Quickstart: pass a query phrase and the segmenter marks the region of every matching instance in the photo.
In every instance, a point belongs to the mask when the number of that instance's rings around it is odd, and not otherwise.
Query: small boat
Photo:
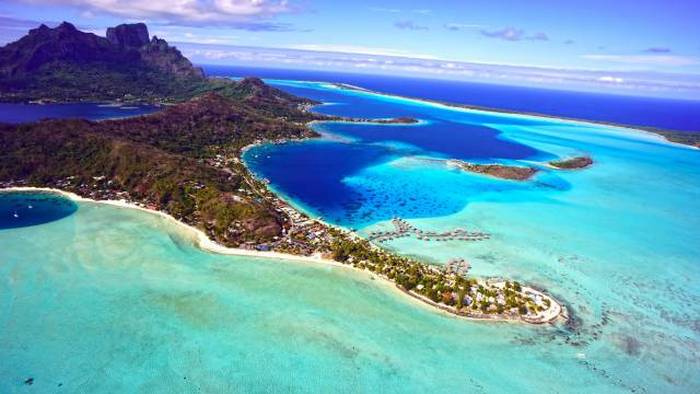
[[[28,209],[33,209],[33,206],[32,205],[28,205]]]
[[[19,217],[18,213],[14,212],[16,213],[13,214],[14,218],[18,218]]]

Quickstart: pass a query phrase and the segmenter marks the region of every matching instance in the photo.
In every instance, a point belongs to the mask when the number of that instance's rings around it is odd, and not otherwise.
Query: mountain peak
[[[106,38],[114,45],[123,48],[139,48],[149,43],[149,33],[147,27],[144,23],[135,23],[133,24],[123,24],[113,27],[108,28],[106,32]]]
[[[77,28],[72,24],[68,22],[64,21],[56,28],[56,29],[60,31],[77,31]],[[44,26],[46,25],[41,25]]]
[[[258,77],[250,77],[250,76],[244,78],[240,80],[240,84],[242,85],[260,87],[266,86],[264,82]]]

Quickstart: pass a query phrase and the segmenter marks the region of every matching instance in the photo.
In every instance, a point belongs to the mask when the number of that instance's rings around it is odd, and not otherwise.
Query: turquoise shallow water
[[[319,142],[261,147],[259,158],[246,157],[255,171],[270,178],[271,184],[312,214],[322,215],[340,224],[357,228],[363,233],[391,227],[387,219],[398,214],[424,229],[444,231],[459,227],[483,230],[493,235],[489,241],[470,243],[448,242],[433,243],[401,238],[386,245],[394,250],[440,264],[456,256],[470,260],[475,276],[508,276],[543,286],[571,305],[576,328],[564,341],[596,365],[602,380],[620,380],[652,392],[660,390],[697,391],[700,383],[696,372],[700,367],[700,253],[695,245],[700,244],[700,151],[668,143],[652,135],[602,126],[461,110],[368,93],[345,91],[324,84],[283,82],[279,85],[301,94],[309,92],[336,104],[319,107],[323,112],[343,114],[366,107],[374,117],[411,116],[433,122],[428,126],[387,126],[395,129],[385,132],[378,126],[369,126],[374,132],[371,136],[358,125],[324,124],[317,127],[332,137],[325,144],[389,148],[382,160],[365,161],[364,165],[357,163],[337,181],[355,195],[351,205],[330,208],[305,191],[334,168],[303,172],[303,181],[290,187],[265,165],[283,157],[290,163],[298,152],[311,157],[324,156],[324,142]],[[585,154],[593,156],[595,166],[581,171],[556,171],[545,168],[532,182],[521,183],[492,179],[460,171],[432,159],[460,156],[450,153],[451,145],[482,143],[469,129],[451,128],[455,124],[476,124],[499,132],[496,138],[530,147],[535,152],[526,157],[508,157],[509,151],[473,160],[535,165],[551,158]],[[436,126],[452,131],[440,146],[396,134],[396,127],[431,136]],[[547,347],[547,340],[537,337],[537,344]]]
[[[551,387],[565,388],[561,365],[577,366],[576,350],[558,345],[551,348],[516,344],[532,335],[554,335],[554,328],[532,328],[509,324],[468,323],[434,312],[352,270],[279,261],[214,255],[200,251],[161,218],[144,213],[83,202],[75,215],[40,226],[0,231],[1,266],[0,312],[0,392],[27,391],[24,379],[35,378],[31,389],[46,392],[64,390],[68,392],[113,392],[126,391],[165,392],[276,391],[399,392],[403,391],[528,388],[526,377],[540,376]],[[584,372],[576,384],[597,379],[593,373]],[[523,367],[520,371],[508,371],[497,367],[506,363]]]
[[[29,392],[25,379],[34,378],[31,390],[43,392],[158,392],[285,391],[382,392],[626,391],[632,388],[690,387],[696,383],[692,364],[685,364],[686,375],[675,384],[659,381],[653,370],[640,373],[636,368],[658,357],[650,352],[641,357],[625,355],[612,339],[594,342],[582,348],[565,344],[567,332],[561,328],[524,326],[516,324],[467,322],[435,312],[359,273],[347,269],[279,261],[215,255],[194,248],[187,236],[159,217],[135,211],[81,202],[75,215],[43,225],[1,231],[0,334],[0,392]],[[678,379],[679,365],[667,369]]]
[[[664,143],[646,135],[560,122],[477,114],[479,121],[513,143],[528,146],[534,154],[511,161],[527,161],[586,152],[597,161],[591,169],[575,172],[548,172],[523,185],[466,174],[425,158],[444,158],[447,153],[393,142],[370,141],[377,151],[365,151],[357,136],[340,126],[323,125],[348,146],[331,146],[363,160],[337,167],[343,187],[363,197],[358,207],[333,207],[339,211],[381,205],[361,222],[361,233],[389,225],[381,217],[402,211],[415,225],[440,231],[457,227],[477,228],[494,234],[490,241],[469,244],[396,241],[388,247],[440,263],[451,257],[468,257],[476,275],[503,275],[545,287],[570,305],[576,317],[572,326],[543,327],[465,321],[433,311],[360,273],[346,269],[281,261],[215,255],[194,248],[186,235],[155,215],[83,202],[72,215],[41,225],[0,230],[0,392],[122,392],[328,392],[698,392],[700,388],[700,266],[699,244],[700,152]],[[427,111],[435,118],[460,120],[466,113],[380,97],[374,110],[378,114],[397,106],[416,114]],[[294,202],[314,213],[317,195],[299,195]],[[329,175],[320,170],[306,173],[299,181],[320,182]],[[301,148],[294,144],[274,147],[278,153]],[[314,141],[307,149],[325,149],[324,142]],[[324,85],[303,85],[303,89],[323,91]],[[273,184],[288,196],[292,193],[270,177]],[[407,202],[402,208],[393,205],[397,196]],[[412,203],[407,193],[425,203]],[[261,165],[268,155],[258,154]],[[22,383],[34,377],[33,386]]]

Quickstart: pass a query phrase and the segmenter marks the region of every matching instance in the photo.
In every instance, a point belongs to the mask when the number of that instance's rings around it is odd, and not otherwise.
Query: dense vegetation
[[[282,202],[268,191],[263,183],[253,178],[240,161],[241,148],[255,142],[307,138],[317,135],[305,125],[316,119],[387,123],[416,123],[412,118],[375,120],[326,117],[306,112],[312,101],[298,98],[266,85],[258,78],[247,78],[237,82],[225,79],[208,79],[174,48],[156,37],[149,41],[145,24],[123,25],[108,29],[106,38],[79,31],[69,24],[63,23],[54,30],[42,25],[23,38],[0,49],[0,100],[101,100],[179,102],[158,113],[134,118],[96,122],[81,120],[57,120],[18,125],[0,125],[0,186],[30,186],[55,187],[96,199],[122,199],[165,212],[182,221],[201,228],[212,238],[225,245],[292,251],[327,254],[337,261],[374,272],[395,282],[405,291],[460,314],[514,316],[541,311],[543,307],[521,292],[517,283],[500,289],[487,283],[445,272],[411,259],[386,252],[351,234],[310,221],[301,215],[289,213]],[[481,173],[513,175],[513,169],[472,165]]]
[[[537,173],[537,169],[530,167],[515,166],[499,164],[481,164],[459,161],[455,160],[454,163],[463,170],[476,173],[487,175],[498,178],[505,179],[523,181],[529,179]]]
[[[24,101],[39,100],[63,102],[74,101],[103,101],[118,100],[128,102],[134,101],[145,102],[177,101],[189,98],[208,88],[204,80],[188,78],[173,78],[151,69],[130,65],[124,65],[117,68],[96,62],[88,65],[62,64],[58,62],[44,65],[31,76],[20,76],[12,78],[0,79],[0,100],[5,101]]]
[[[143,117],[99,122],[76,120],[47,121],[18,126],[0,125],[0,182],[6,185],[55,186],[99,199],[124,198],[169,213],[177,218],[202,228],[218,241],[236,247],[242,242],[264,243],[281,232],[284,221],[270,203],[251,190],[257,188],[237,158],[241,148],[256,141],[310,137],[314,135],[304,124],[318,117],[303,110],[313,101],[298,98],[268,86],[255,77],[236,82],[226,79],[209,79],[176,49],[157,37],[150,38],[145,24],[127,24],[108,29],[105,37],[79,31],[71,24],[65,22],[53,29],[42,24],[17,41],[0,48],[0,101],[21,100],[90,101],[99,100],[179,102],[158,113]]]
[[[245,170],[240,166],[216,167],[215,161],[223,157],[235,157],[242,147],[258,140],[293,139],[309,137],[315,134],[300,122],[313,119],[314,115],[298,110],[306,101],[268,87],[256,79],[246,79],[237,83],[227,83],[226,91],[232,98],[216,93],[209,93],[148,116],[99,122],[80,120],[58,120],[19,125],[0,125],[0,181],[7,183],[57,187],[100,198],[116,198],[119,192],[126,192],[130,199],[167,212],[180,219],[203,228],[214,238],[227,245],[236,246],[245,241],[265,242],[282,231],[282,221],[277,212],[264,200],[245,192],[250,187],[244,180]]]
[[[447,307],[449,311],[461,315],[476,317],[500,316],[510,318],[521,316],[528,321],[538,322],[538,318],[527,314],[536,314],[548,309],[551,305],[550,299],[544,299],[539,303],[529,296],[523,293],[520,283],[506,281],[503,287],[495,286],[486,282],[437,269],[409,258],[393,254],[372,246],[368,241],[349,237],[334,229],[330,231],[336,240],[330,245],[331,256],[334,260],[376,273],[394,282],[404,291],[420,296],[441,307]]]
[[[141,143],[148,144],[168,152],[197,157],[207,157],[217,153],[234,152],[256,140],[273,140],[279,138],[301,138],[315,135],[301,122],[315,119],[317,116],[296,109],[295,105],[303,100],[297,99],[284,103],[278,102],[279,108],[271,105],[259,107],[256,95],[239,96],[236,100],[217,93],[207,93],[186,102],[166,108],[164,111],[143,117],[92,123],[90,127],[95,132],[103,133]],[[258,80],[247,79],[235,85],[245,89],[251,84],[262,83]]]
[[[578,169],[585,168],[593,164],[593,160],[589,157],[585,156],[575,157],[566,159],[553,161],[549,162],[549,164],[557,168],[564,169]]]
[[[700,148],[700,132],[679,132],[660,130],[653,130],[653,132],[657,133],[663,136],[668,140],[674,142],[682,144],[689,145]]]

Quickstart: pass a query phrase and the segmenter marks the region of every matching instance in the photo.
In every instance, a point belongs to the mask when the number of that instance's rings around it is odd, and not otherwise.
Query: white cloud
[[[215,6],[215,11],[222,12],[229,15],[250,15],[275,14],[289,11],[287,0],[276,1],[256,0],[214,0],[213,3]],[[193,2],[193,0],[180,0],[182,1]]]
[[[399,13],[403,12],[399,9],[390,8],[376,7],[371,7],[369,8],[371,11],[378,12]]]
[[[186,46],[183,51],[189,56],[193,56],[196,62],[204,63],[213,62],[220,64],[270,65],[281,64],[307,69],[312,68],[327,70],[361,70],[367,72],[381,72],[393,75],[416,75],[455,79],[463,79],[501,83],[532,84],[540,86],[570,88],[574,86],[589,90],[598,91],[603,87],[613,89],[619,92],[633,92],[637,93],[652,92],[661,92],[673,96],[697,96],[700,92],[700,76],[689,74],[665,74],[658,72],[621,71],[617,72],[589,70],[580,70],[501,65],[445,60],[429,57],[421,59],[413,57],[402,51],[386,48],[333,45],[317,45],[307,44],[285,49],[271,48],[223,46]]]
[[[609,76],[601,76],[603,77],[599,77],[597,80],[601,82],[618,83],[624,83],[624,79],[619,77]]]
[[[397,28],[405,30],[410,30],[417,31],[424,30],[428,30],[430,29],[426,26],[420,25],[410,20],[401,20],[403,21],[398,21],[393,24]]]
[[[651,65],[674,66],[684,66],[698,64],[698,59],[684,56],[668,55],[607,55],[590,54],[582,56],[584,59],[620,63],[632,64]]]
[[[549,39],[548,35],[546,33],[540,32],[538,32],[526,38],[527,39],[535,41],[548,41]]]
[[[293,49],[313,51],[331,52],[357,54],[376,55],[386,56],[407,57],[422,59],[436,59],[435,56],[424,54],[420,54],[402,50],[388,48],[345,45],[308,44],[300,44],[286,47],[289,49]]]
[[[483,27],[485,26],[477,24],[454,23],[447,23],[443,25],[445,29],[453,31],[484,28]]]
[[[369,10],[375,12],[382,12],[398,14],[399,13],[411,13],[424,15],[428,15],[432,13],[432,9],[414,9],[408,10],[396,8],[376,7],[369,7]]]
[[[248,22],[282,13],[290,12],[292,8],[287,0],[20,0],[28,3],[41,4],[59,4],[75,6],[85,12],[109,14],[132,19],[136,18],[185,24],[222,23]]]
[[[525,30],[519,29],[512,27],[507,27],[502,29],[493,31],[481,30],[481,34],[487,37],[500,39],[508,41],[517,41],[521,40],[524,36]]]

